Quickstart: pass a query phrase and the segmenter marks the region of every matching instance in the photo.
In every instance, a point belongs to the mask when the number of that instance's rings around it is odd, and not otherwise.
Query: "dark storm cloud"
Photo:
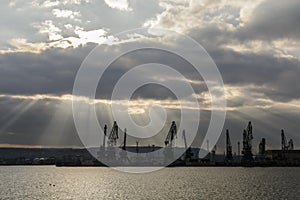
[[[239,27],[238,10],[233,10],[234,18],[225,20],[224,24],[213,21],[214,14],[208,16],[211,22],[200,28],[197,26],[186,32],[206,48],[218,66],[226,86],[242,87],[247,91],[233,99],[228,101],[229,108],[238,108],[238,110],[229,111],[223,133],[227,127],[232,135],[232,141],[236,146],[236,142],[241,140],[241,133],[249,120],[253,121],[255,142],[255,149],[261,137],[266,137],[268,145],[279,148],[279,133],[281,128],[285,128],[288,135],[296,141],[300,141],[298,132],[299,128],[299,107],[289,106],[290,101],[299,100],[300,96],[300,84],[299,80],[300,72],[299,60],[295,58],[278,56],[272,51],[268,52],[252,51],[244,52],[237,48],[234,50],[226,48],[226,44],[243,45],[254,40],[261,40],[265,42],[282,39],[298,40],[300,32],[299,15],[300,4],[298,0],[278,1],[267,0],[258,6],[243,26]],[[0,55],[0,94],[24,95],[47,94],[56,95],[71,94],[75,76],[81,63],[95,45],[71,49],[49,49],[38,54],[26,53],[12,53]],[[29,105],[33,100],[26,100],[22,101],[7,97],[0,97],[0,128],[7,126],[0,134],[0,143],[6,143],[61,146],[68,145],[81,145],[73,123],[70,103],[61,105],[62,101],[54,100],[38,100],[18,117],[19,110]],[[0,44],[7,45],[7,41],[12,38],[26,38],[30,41],[42,41],[48,36],[37,33],[37,28],[32,28],[32,22],[40,24],[46,20],[53,20],[53,24],[63,30],[61,34],[65,37],[77,35],[63,28],[66,23],[81,26],[86,30],[98,29],[108,27],[110,34],[142,25],[145,21],[160,12],[162,8],[158,6],[157,2],[151,3],[139,1],[132,6],[133,11],[126,13],[106,9],[103,2],[93,6],[85,3],[80,10],[82,16],[80,21],[75,22],[69,19],[56,19],[51,13],[52,8],[44,9],[48,12],[44,14],[30,10],[23,10],[13,13],[13,9],[8,7],[0,7],[0,15],[4,19],[0,23],[1,31],[0,35],[3,40]],[[97,98],[109,98],[114,85],[120,76],[133,66],[151,62],[165,64],[178,70],[192,80],[202,80],[188,63],[169,54],[160,52],[136,52],[119,59],[114,62],[101,81],[98,89]],[[162,99],[175,98],[171,92],[160,87],[154,86],[146,86],[137,91],[133,98],[145,98]],[[200,134],[204,133],[209,122],[210,116],[208,112],[203,112],[201,118]],[[258,96],[274,103],[283,102],[285,106],[267,105],[266,101],[254,101]],[[202,84],[193,84],[196,92],[200,93],[207,90],[206,86]],[[65,5],[65,9],[78,10],[78,6]],[[224,146],[223,136],[219,140],[219,145]],[[177,22],[171,17],[171,24],[176,26]],[[225,23],[233,24],[234,28],[228,28]],[[191,19],[189,24],[193,24],[193,17],[184,19]],[[148,74],[140,74],[146,79]],[[58,130],[50,127],[61,127]],[[15,118],[12,124],[7,124]],[[228,11],[225,7],[222,11]],[[10,16],[5,12],[11,12]],[[57,117],[58,121],[52,120]],[[100,12],[103,17],[99,17]]]
[[[93,45],[88,47],[75,49],[76,50],[68,49],[63,50],[57,49],[47,50],[40,54],[22,53],[17,53],[5,54],[0,56],[0,92],[6,94],[54,94],[58,95],[65,94],[71,94],[75,77],[80,65],[83,60],[94,46]],[[282,101],[286,102],[300,97],[300,85],[298,79],[300,73],[299,60],[291,58],[280,58],[273,55],[266,54],[246,53],[240,53],[228,49],[216,48],[209,48],[209,52],[219,68],[225,84],[240,86],[251,85],[249,84],[260,86],[255,92],[259,92],[264,94],[274,101]],[[151,62],[164,64],[172,67],[191,80],[201,81],[202,79],[195,71],[190,64],[174,55],[160,51],[146,51],[134,52],[116,60],[109,68],[100,81],[97,96],[99,98],[109,98],[116,82],[128,70],[135,66]],[[163,99],[173,97],[165,90],[156,90],[150,87],[146,87],[136,96],[150,98]],[[207,90],[205,84],[193,84],[196,93],[200,93]],[[146,74],[141,74],[141,77],[148,78]],[[169,80],[170,83],[175,82],[178,80]]]
[[[217,13],[210,18],[206,18],[212,14],[210,12],[203,14],[202,19],[206,23],[205,26],[196,27],[192,27],[186,31],[194,37],[198,38],[198,41],[205,45],[234,44],[241,44],[255,40],[261,40],[265,42],[271,42],[275,40],[285,39],[294,40],[299,40],[300,30],[300,23],[299,21],[300,15],[299,11],[300,7],[300,2],[297,0],[277,1],[269,0],[265,0],[257,6],[249,13],[245,16],[241,17],[241,10],[229,12],[231,7],[235,9],[234,4],[225,9],[220,13],[224,15],[217,15]],[[195,18],[190,18],[197,24],[199,19]],[[165,17],[164,20],[170,21],[173,19]],[[229,19],[223,16],[229,15],[233,15]],[[217,20],[222,17],[222,20]],[[248,10],[245,7],[244,10]],[[213,18],[217,16],[219,18]]]
[[[116,83],[121,77],[125,73],[129,70],[136,66],[149,63],[157,63],[169,66],[177,71],[190,80],[203,81],[202,77],[200,76],[192,65],[185,60],[181,58],[176,55],[160,50],[141,50],[132,52],[121,57],[111,64],[100,80],[97,93],[99,98],[109,98]],[[163,99],[174,98],[175,96],[166,89],[160,86],[151,84],[140,89],[139,92],[134,95],[133,98],[146,98]],[[206,84],[194,84],[190,84],[193,86],[196,93],[200,93],[207,90]],[[175,80],[170,77],[165,77],[167,82],[171,84],[177,84],[179,80]],[[151,80],[147,73],[138,75],[146,80]],[[139,43],[138,46],[142,46],[144,45]],[[123,48],[122,46],[119,48]],[[159,73],[156,75],[160,75]]]
[[[300,98],[300,84],[299,80],[300,72],[299,60],[292,58],[282,58],[266,54],[244,53],[240,53],[225,49],[218,49],[210,52],[210,53],[220,70],[225,84],[240,85],[248,85],[252,84],[259,87],[254,91],[265,94],[271,99],[275,101],[289,101]]]
[[[191,30],[190,35],[204,46],[217,65],[222,75],[225,84],[228,84],[238,86],[242,86],[253,85],[258,87],[255,91],[265,95],[272,100],[286,102],[300,98],[300,84],[299,80],[300,74],[300,70],[299,59],[292,57],[282,57],[275,54],[274,51],[255,51],[255,49],[247,51],[239,51],[239,49],[225,48],[226,44],[242,44],[246,41],[239,40],[242,38],[235,37],[233,33],[225,31],[223,31],[216,26],[211,26],[207,29],[202,30],[195,29]],[[285,36],[288,38],[289,30],[283,30],[286,32]],[[238,104],[242,104],[243,98],[241,96]],[[254,39],[250,37],[246,40],[250,40]],[[248,98],[253,98],[249,96]]]
[[[195,33],[191,32],[192,37],[199,33],[201,35],[195,38],[200,42],[207,41],[204,45],[218,65],[223,76],[224,81],[228,84],[243,85],[247,84],[262,85],[271,88],[264,91],[271,99],[282,101],[288,101],[299,97],[299,84],[295,84],[299,71],[298,61],[296,59],[278,58],[276,56],[257,53],[241,53],[222,48],[217,46],[218,44],[227,43],[236,39],[233,34],[228,31],[221,30],[218,26],[212,24],[200,29],[194,29]],[[71,93],[75,75],[81,62],[90,49],[82,48],[75,50],[65,50],[53,49],[45,51],[40,54],[21,53],[1,55],[0,62],[1,62],[0,71],[1,69],[0,89],[0,93],[25,94],[48,93],[58,94]],[[287,36],[291,33],[297,33],[298,26],[291,27],[291,24],[298,24],[295,20],[297,12],[294,12],[299,4],[297,1],[289,1],[289,3],[266,1],[256,8],[251,19],[241,30],[246,29],[250,34],[244,36],[250,38],[256,32],[272,37],[271,33],[266,32],[258,26],[266,27],[266,30],[271,30],[276,34],[281,31],[281,35]],[[182,71],[196,81],[200,77],[192,77],[195,73],[181,60],[175,60],[171,55],[157,53],[152,55],[134,55],[128,58],[131,62],[125,63],[121,60],[112,66],[116,70],[111,70],[103,80],[104,90],[99,94],[99,98],[109,96],[114,81],[124,72],[124,68],[128,68],[129,66],[148,62],[149,61],[161,63],[176,67],[180,66]],[[161,92],[152,92],[154,98],[164,98],[169,95],[163,96]],[[267,26],[279,27],[280,31],[275,31]],[[203,85],[197,92],[207,90]],[[146,91],[144,96],[149,97],[150,91]],[[290,28],[282,28],[281,24],[288,26]],[[272,20],[274,16],[282,20]],[[282,21],[286,21],[290,23],[280,23]],[[94,12],[92,10],[90,14],[92,16]],[[90,15],[86,14],[84,16],[88,17]],[[158,9],[152,6],[154,10]],[[107,12],[105,16],[110,15]],[[83,8],[83,12],[87,11]]]
[[[60,94],[71,93],[75,76],[79,67],[85,56],[89,53],[93,46],[84,48],[72,50],[73,49],[53,49],[45,51],[40,54],[26,53],[13,53],[0,55],[0,93],[9,94]]]
[[[222,74],[225,84],[244,85],[250,84],[258,86],[255,91],[264,94],[269,98],[275,101],[287,102],[292,100],[299,99],[300,95],[300,81],[299,83],[300,69],[298,58],[288,57],[282,57],[276,53],[274,49],[264,50],[266,49],[253,45],[250,48],[248,42],[259,40],[263,41],[267,49],[269,45],[273,47],[271,43],[275,40],[288,40],[292,42],[299,40],[300,30],[299,17],[300,19],[300,2],[296,0],[278,1],[266,0],[257,6],[243,24],[233,29],[224,28],[225,24],[218,24],[212,23],[202,28],[194,28],[189,31],[189,34],[203,45],[209,52],[217,64]],[[248,51],[240,51],[239,45],[248,47]],[[284,51],[290,46],[280,46],[280,50]],[[225,47],[232,45],[236,47],[230,49]]]
[[[82,53],[78,50],[65,50],[63,55],[60,51],[48,51],[46,55],[24,54],[18,54],[4,55],[1,57],[7,59],[4,66],[1,63],[1,70],[15,70],[13,74],[1,73],[1,81],[7,77],[11,78],[15,77],[16,84],[8,84],[4,87],[1,82],[1,93],[20,94],[63,94],[71,92],[75,75],[82,59],[87,53],[88,49]],[[227,50],[210,52],[216,61],[223,76],[225,83],[238,86],[250,84],[258,85],[267,85],[266,89],[250,89],[265,94],[275,101],[298,99],[299,90],[296,86],[298,82],[292,75],[287,81],[283,76],[289,71],[296,76],[299,72],[299,68],[296,61],[288,59],[279,59],[273,56],[252,54],[246,55]],[[39,101],[23,114],[14,123],[1,133],[1,143],[9,143],[39,145],[50,145],[54,146],[67,145],[80,145],[72,119],[71,108],[70,104],[67,108],[70,112],[65,113],[64,117],[69,118],[65,124],[55,124],[59,127],[65,127],[63,132],[54,131],[50,130],[46,131],[52,119],[55,115],[55,110],[59,110],[60,101],[48,100],[50,101]],[[242,130],[249,120],[254,121],[255,131],[255,145],[259,141],[261,137],[266,137],[269,145],[276,146],[278,142],[277,133],[281,128],[287,128],[291,136],[297,141],[295,132],[297,129],[297,121],[299,114],[286,111],[273,109],[273,111],[263,109],[258,111],[229,112],[229,117],[224,128],[229,127],[232,133],[232,141],[241,140],[240,135]],[[0,102],[1,108],[1,124],[4,125],[9,121],[10,117],[3,117],[7,114],[11,113],[20,102],[7,98],[2,98]],[[117,62],[111,67],[117,69],[110,71],[104,80],[103,86],[109,88],[113,82],[110,78],[115,76],[114,74],[124,72],[130,65],[125,66]],[[170,97],[169,95],[163,96],[160,90],[150,87],[136,94],[137,97],[155,98]],[[209,113],[204,112],[202,115],[201,127],[196,145],[200,145],[201,138],[209,121]],[[231,107],[241,107],[246,101],[243,100],[244,97],[238,97],[242,100],[234,103],[229,102]],[[139,56],[133,56],[137,59],[133,63],[137,64],[146,62]],[[160,54],[155,56],[157,62],[164,57]],[[261,121],[261,119],[269,119],[271,124]],[[167,65],[172,65],[171,59],[163,59],[168,61]],[[223,145],[221,136],[219,147]],[[186,70],[187,74],[194,72]],[[280,91],[280,87],[284,87],[284,90]],[[39,64],[33,62],[40,60]],[[37,87],[31,83],[37,83]],[[274,88],[269,91],[268,87]],[[105,92],[110,93],[108,88]],[[179,67],[178,62],[175,66]],[[24,65],[26,70],[22,69]],[[182,71],[186,68],[180,68]],[[248,98],[254,98],[250,96]]]
[[[254,11],[249,21],[234,35],[238,37],[242,40],[261,39],[267,41],[271,41],[274,39],[300,39],[300,11],[300,2],[297,0],[275,1],[271,0],[267,0],[260,4]]]
[[[54,48],[44,51],[40,54],[28,53],[9,53],[0,55],[0,93],[5,94],[19,94],[23,95],[46,94],[62,95],[63,94],[71,94],[76,74],[81,64],[86,57],[96,45],[89,45],[89,46],[73,49],[62,49]],[[203,79],[197,74],[195,69],[186,61],[173,54],[158,50],[141,50],[143,51],[133,52],[116,59],[105,72],[100,81],[98,87],[97,98],[109,98],[116,83],[122,75],[135,66],[141,65],[147,63],[158,63],[167,65],[177,70],[189,79],[198,81]],[[164,99],[172,97],[168,91],[154,86],[156,89],[149,87],[145,87],[136,97],[144,97],[149,98]],[[194,84],[194,88],[197,93],[207,90],[205,84]],[[148,80],[147,74],[141,74],[140,76]],[[178,80],[171,79],[166,81],[176,83]],[[97,62],[101,62],[101,57],[106,55],[99,55]],[[122,45],[118,48],[123,48]]]

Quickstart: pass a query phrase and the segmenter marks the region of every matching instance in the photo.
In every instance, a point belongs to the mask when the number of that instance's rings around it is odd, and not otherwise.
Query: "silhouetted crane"
[[[251,121],[249,121],[248,125],[246,130],[244,130],[243,135],[243,150],[242,152],[243,156],[243,160],[246,161],[251,161],[253,160],[252,147],[252,142],[253,138],[252,127]]]
[[[109,146],[115,146],[117,142],[118,136],[118,126],[116,121],[115,120],[110,134],[108,139],[110,140],[108,142]]]
[[[165,144],[166,146],[170,144],[172,147],[172,142],[177,135],[177,127],[175,121],[172,121],[172,123],[169,131],[167,136],[165,140]]]
[[[282,151],[291,150],[295,149],[294,148],[293,141],[291,138],[287,144],[287,140],[283,129],[281,131],[281,137]]]
[[[262,138],[261,142],[259,144],[259,153],[260,155],[264,155],[265,153],[266,146],[266,142],[265,138]]]
[[[289,144],[288,147],[289,145],[289,150],[294,150],[294,146],[293,141],[292,139],[289,140]]]
[[[122,148],[125,152],[126,150],[126,145],[127,135],[127,131],[125,127],[124,133],[124,137],[123,146]]]
[[[226,159],[227,161],[231,161],[233,159],[232,152],[232,147],[229,134],[229,130],[227,128],[226,133]]]
[[[107,132],[107,125],[105,124],[104,128],[104,132],[103,143],[103,147],[105,147],[106,140]]]

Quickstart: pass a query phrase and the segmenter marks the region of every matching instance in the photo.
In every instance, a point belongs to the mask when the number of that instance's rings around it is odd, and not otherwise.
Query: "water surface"
[[[2,166],[0,169],[0,199],[108,199],[195,199],[300,199],[300,168],[234,168],[212,167],[208,168],[202,167],[195,168],[191,167],[166,168],[159,171],[146,174],[131,174],[119,172],[112,169],[100,167],[79,167],[75,168],[69,167],[63,167],[59,168],[52,166]]]

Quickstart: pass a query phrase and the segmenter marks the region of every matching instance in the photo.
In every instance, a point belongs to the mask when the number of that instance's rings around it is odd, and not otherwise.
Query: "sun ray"
[[[16,113],[16,114],[3,125],[0,130],[0,133],[2,133],[9,127],[13,124],[27,111],[33,106],[36,104],[37,100],[34,100],[32,101],[22,108],[17,112]]]
[[[20,112],[18,111],[25,107],[29,104],[30,104],[31,100],[21,100],[21,102],[19,103],[11,109],[6,114],[1,116],[1,120],[2,119],[4,120],[9,118],[13,116],[14,115],[16,115],[14,114]]]
[[[43,144],[50,143],[55,146],[61,143],[65,136],[64,133],[67,133],[70,127],[69,128],[68,120],[69,122],[72,115],[71,112],[71,103],[68,101],[62,101],[57,105],[54,106],[57,108],[53,108],[53,112],[52,117],[49,123],[45,129],[40,135],[38,140],[37,141],[38,144]]]

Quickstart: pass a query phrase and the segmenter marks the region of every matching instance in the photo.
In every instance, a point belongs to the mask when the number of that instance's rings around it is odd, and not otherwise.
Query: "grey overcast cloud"
[[[300,143],[300,63],[300,0],[277,1],[273,0],[185,0],[106,0],[102,1],[88,0],[32,0],[5,0],[0,2],[0,146],[34,146],[57,147],[78,146],[82,145],[75,129],[72,113],[72,90],[76,74],[82,62],[93,48],[120,32],[140,27],[168,29],[191,37],[204,47],[216,63],[222,76],[226,90],[227,106],[227,114],[223,133],[217,145],[224,146],[225,129],[230,129],[234,151],[236,151],[237,141],[242,141],[242,131],[250,120],[253,124],[254,144],[255,148],[263,136],[267,139],[267,147],[280,149],[280,130],[284,128],[288,138],[293,138],[296,148]],[[175,114],[177,108],[174,104],[174,94],[156,86],[150,87],[144,86],[132,98],[135,107],[132,108],[132,115],[140,116],[147,115],[147,111],[142,108],[140,102],[159,103]],[[112,63],[112,68],[100,83],[102,90],[95,96],[101,102],[97,108],[103,120],[107,114],[101,109],[118,74],[133,65],[149,62],[145,52],[143,56],[135,55],[129,56]],[[188,67],[183,67],[195,90],[202,109],[199,134],[205,131],[210,118],[209,94],[205,85]],[[184,60],[173,59],[172,55],[150,52],[153,61],[176,67],[188,65]],[[109,47],[108,51],[122,48],[133,41],[128,40]],[[157,42],[148,38],[138,37],[140,43]],[[156,145],[163,145],[163,139],[159,139]]]

